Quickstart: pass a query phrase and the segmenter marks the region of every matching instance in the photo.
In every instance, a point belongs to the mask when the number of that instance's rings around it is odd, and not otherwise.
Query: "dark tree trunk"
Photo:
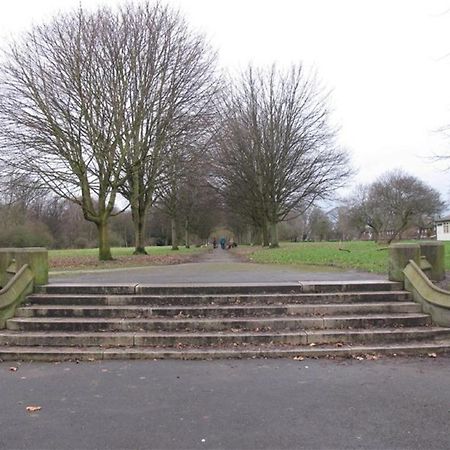
[[[109,240],[108,228],[107,221],[101,221],[95,225],[97,225],[98,232],[99,252],[99,259],[104,261],[113,259],[112,257]]]
[[[172,250],[177,250],[179,249],[177,244],[178,244],[177,230],[177,226],[175,218],[172,218],[171,221],[171,227],[172,245]]]

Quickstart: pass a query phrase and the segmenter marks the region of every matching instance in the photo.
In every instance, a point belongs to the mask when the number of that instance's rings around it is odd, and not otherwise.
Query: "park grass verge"
[[[134,267],[161,265],[167,265],[184,263],[193,261],[208,249],[204,248],[198,248],[194,247],[187,249],[183,247],[174,252],[168,245],[161,247],[146,247],[147,255],[133,255],[134,248],[128,247],[116,247],[111,249],[114,260],[110,261],[98,261],[98,249],[75,249],[53,250],[49,250],[49,268],[50,272],[89,270],[95,270]]]
[[[238,249],[239,254],[246,256],[251,261],[257,263],[294,265],[301,266],[310,265],[328,267],[335,267],[343,269],[349,269],[377,273],[387,273],[388,265],[388,251],[386,245],[379,245],[370,241],[351,241],[349,242],[312,242],[290,243],[281,243],[280,248],[274,249],[269,249],[258,247],[251,247],[245,246]],[[446,256],[445,260],[446,270],[450,270],[450,242],[445,242],[446,252]]]

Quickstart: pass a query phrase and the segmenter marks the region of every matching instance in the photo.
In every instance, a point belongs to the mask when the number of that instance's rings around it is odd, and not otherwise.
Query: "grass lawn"
[[[114,261],[98,261],[98,249],[75,249],[53,250],[49,250],[49,267],[50,271],[76,270],[91,269],[104,269],[126,267],[133,267],[149,265],[176,264],[190,261],[208,249],[192,247],[189,250],[181,246],[178,251],[174,251],[168,246],[161,247],[146,247],[147,255],[133,255],[134,248],[128,247],[119,247],[111,249]]]
[[[248,257],[252,261],[259,263],[328,266],[379,273],[386,273],[388,262],[388,250],[386,250],[386,245],[379,245],[373,242],[363,241],[353,241],[349,242],[312,242],[290,243],[281,243],[279,249],[263,249],[260,247],[240,247],[240,251]],[[446,252],[446,269],[450,271],[450,242],[445,242]]]

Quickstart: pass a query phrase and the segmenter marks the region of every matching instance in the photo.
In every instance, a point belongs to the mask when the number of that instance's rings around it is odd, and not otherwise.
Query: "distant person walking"
[[[221,237],[220,241],[220,245],[222,249],[225,249],[226,244],[226,240],[225,237]]]

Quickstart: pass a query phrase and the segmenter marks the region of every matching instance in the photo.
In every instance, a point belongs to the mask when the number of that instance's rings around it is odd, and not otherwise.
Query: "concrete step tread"
[[[57,361],[71,359],[152,359],[167,358],[190,359],[245,358],[270,357],[325,357],[329,356],[336,357],[344,357],[361,355],[365,356],[383,354],[390,355],[440,353],[450,352],[450,339],[438,341],[427,341],[380,345],[318,345],[313,347],[309,346],[283,346],[261,345],[255,346],[247,345],[217,348],[151,348],[147,347],[119,348],[108,348],[94,347],[90,348],[64,347],[0,347],[0,360],[30,360],[37,359],[51,361]]]
[[[428,326],[430,327],[407,327],[397,328],[389,327],[377,329],[328,329],[312,330],[290,331],[238,331],[234,332],[224,331],[204,331],[188,332],[184,331],[176,332],[125,332],[121,331],[113,332],[66,332],[48,331],[44,332],[40,331],[25,331],[4,330],[0,331],[0,337],[18,336],[41,337],[90,337],[94,336],[115,337],[131,336],[170,337],[186,337],[199,336],[203,337],[228,336],[287,336],[310,335],[339,334],[348,335],[381,334],[396,333],[400,334],[423,333],[445,333],[450,332],[450,328]]]
[[[410,292],[403,290],[380,290],[378,291],[353,291],[349,292],[345,291],[331,292],[306,292],[284,293],[246,293],[224,294],[138,294],[96,294],[52,293],[35,293],[28,296],[29,299],[35,299],[82,298],[100,298],[104,299],[112,297],[131,298],[165,299],[188,298],[243,298],[254,297],[269,298],[278,297],[282,298],[297,297],[319,297],[336,295],[341,296],[374,295],[378,296],[389,295],[404,295]]]
[[[397,319],[420,318],[426,318],[431,317],[427,314],[421,313],[389,313],[385,314],[369,314],[347,315],[340,315],[313,317],[294,317],[290,315],[273,317],[255,317],[217,318],[136,318],[122,318],[80,317],[16,317],[8,320],[8,323],[46,323],[50,322],[55,323],[73,323],[71,322],[81,323],[85,322],[90,323],[111,323],[134,322],[163,322],[170,323],[175,322],[179,323],[202,322],[211,322],[215,323],[220,322],[226,323],[243,321],[248,322],[271,321],[282,321],[317,320],[318,318],[326,320],[345,320],[368,319]]]
[[[18,310],[66,310],[74,309],[75,310],[97,310],[101,311],[118,310],[144,311],[153,310],[173,311],[182,310],[188,311],[205,310],[237,310],[241,309],[256,310],[274,310],[282,308],[294,308],[298,309],[305,308],[327,308],[331,309],[336,307],[343,308],[357,308],[370,307],[370,308],[394,306],[402,307],[407,306],[415,306],[421,308],[417,303],[410,301],[400,301],[396,302],[380,302],[360,303],[356,304],[352,303],[326,304],[302,304],[288,303],[281,305],[221,305],[177,306],[155,306],[133,305],[119,305],[115,306],[109,305],[79,305],[75,304],[71,305],[31,305],[21,306]]]
[[[377,287],[384,286],[392,288],[401,286],[402,283],[379,279],[378,280],[370,279],[369,280],[319,281],[275,282],[214,283],[178,283],[160,284],[154,283],[150,284],[144,283],[109,283],[105,284],[91,283],[52,283],[38,287],[41,291],[62,289],[73,290],[85,290],[100,289],[105,290],[109,289],[117,291],[126,290],[152,289],[156,290],[161,289],[165,290],[174,289],[178,290],[201,289],[205,290],[220,289],[272,289],[284,288],[291,289],[312,288],[316,286],[321,287],[341,287],[352,286]]]

